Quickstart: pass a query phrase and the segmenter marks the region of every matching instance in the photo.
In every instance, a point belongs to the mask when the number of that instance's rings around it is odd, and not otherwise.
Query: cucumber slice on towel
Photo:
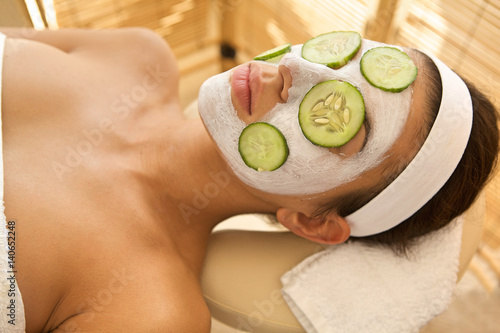
[[[394,92],[400,92],[407,88],[417,77],[417,68],[409,56],[399,49],[392,47],[376,47],[365,52],[360,62],[360,69],[362,74],[370,84],[385,91]]]
[[[285,137],[277,128],[270,124],[262,122],[257,122],[249,125],[243,130],[239,138],[239,145],[238,149],[241,156],[246,165],[258,171],[272,171],[277,169],[286,161],[289,152]]]
[[[357,53],[361,45],[361,38],[360,33],[348,31],[338,31],[320,35],[311,39],[304,44],[302,48],[302,57],[307,60],[313,62],[323,64],[335,69],[342,67]]]
[[[273,60],[277,60],[274,58],[280,57],[287,53],[291,51],[291,43],[287,43],[266,51],[260,54],[253,58],[253,60],[260,60],[264,61]]]
[[[307,139],[316,145],[326,147],[338,147],[345,144],[354,137],[361,127],[364,120],[365,114],[364,100],[361,94],[355,87],[348,83],[335,80],[320,83],[314,86],[306,95],[302,101],[299,108],[299,123],[303,133]]]

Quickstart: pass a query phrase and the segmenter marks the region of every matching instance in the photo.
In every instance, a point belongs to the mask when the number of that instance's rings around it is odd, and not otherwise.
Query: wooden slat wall
[[[4,1],[0,0],[0,8],[1,6],[0,15],[0,25],[4,26],[15,27],[33,27],[29,13],[23,0],[14,0]]]

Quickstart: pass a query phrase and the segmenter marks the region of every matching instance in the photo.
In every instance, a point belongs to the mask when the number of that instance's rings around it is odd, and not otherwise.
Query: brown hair
[[[413,243],[421,236],[441,228],[463,213],[470,207],[493,173],[494,168],[498,157],[499,145],[498,113],[492,103],[468,81],[464,80],[469,88],[473,105],[473,122],[472,129],[468,144],[459,164],[452,175],[436,195],[412,216],[395,227],[387,231],[371,236],[359,238],[351,238],[371,243],[387,245],[399,254],[404,254]],[[316,212],[316,216],[323,216],[334,208],[339,215],[344,217],[349,215],[365,205],[393,181],[404,169],[409,162],[392,166],[384,172],[384,176],[378,184],[368,191],[356,191],[336,199],[319,208]],[[426,103],[427,115],[426,126],[421,129],[417,141],[421,147],[428,134],[439,109],[442,91],[441,81],[438,69],[430,58],[422,54],[429,74],[426,89],[427,99]]]

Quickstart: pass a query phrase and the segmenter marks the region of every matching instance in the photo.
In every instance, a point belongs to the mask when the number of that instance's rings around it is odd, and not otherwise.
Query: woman
[[[3,61],[2,101],[5,216],[15,222],[16,236],[16,279],[24,301],[27,332],[64,332],[68,331],[145,332],[153,331],[209,332],[210,316],[202,296],[199,281],[204,253],[212,228],[227,217],[243,213],[275,213],[281,223],[297,234],[317,242],[333,244],[347,240],[351,233],[346,216],[361,206],[382,189],[417,153],[432,123],[431,106],[438,108],[428,95],[433,73],[427,59],[417,52],[407,51],[421,72],[412,85],[413,103],[409,105],[397,136],[385,144],[383,158],[351,178],[342,178],[337,187],[301,195],[300,184],[294,194],[258,189],[232,167],[223,152],[225,143],[215,143],[217,129],[208,119],[223,119],[226,115],[210,116],[211,109],[217,111],[208,93],[219,86],[210,81],[203,87],[200,99],[200,111],[206,122],[184,120],[178,97],[178,72],[171,50],[158,36],[146,30],[27,32],[22,30],[0,29],[7,36]],[[465,171],[443,188],[447,196],[457,187],[473,187],[464,202],[451,202],[452,208],[438,213],[434,224],[421,229],[418,215],[408,222],[410,229],[402,231],[408,236],[379,236],[382,242],[400,245],[408,239],[441,226],[470,206],[488,176],[497,152],[498,132],[494,110],[485,102],[478,107],[467,155],[473,160],[481,159],[472,166],[466,161],[465,168],[473,168],[474,179]],[[252,93],[252,114],[248,113],[241,90],[231,86],[230,106],[244,124],[261,120],[277,106],[287,106],[298,92],[291,88],[309,68],[294,56],[285,58],[299,67],[251,63],[258,86]],[[370,144],[367,122],[348,144],[328,151],[347,162]],[[226,84],[243,71],[244,65],[223,77]],[[263,177],[272,177],[272,172],[263,172]]]

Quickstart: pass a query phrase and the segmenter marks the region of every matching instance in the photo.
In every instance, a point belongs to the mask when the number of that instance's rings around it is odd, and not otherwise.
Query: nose
[[[283,79],[283,85],[282,90],[280,95],[283,102],[287,102],[289,95],[288,91],[289,89],[292,85],[292,78],[290,70],[286,66],[282,65],[279,65],[278,70]]]
[[[286,103],[289,96],[288,90],[292,85],[292,77],[289,69],[285,66],[267,63],[260,61],[254,61],[250,63],[248,79],[245,83],[248,87],[248,110],[240,103],[234,102],[242,99],[238,97],[239,93],[233,86],[232,93],[232,98],[233,104],[237,112],[239,118],[248,124],[259,120],[275,107],[279,103]]]

